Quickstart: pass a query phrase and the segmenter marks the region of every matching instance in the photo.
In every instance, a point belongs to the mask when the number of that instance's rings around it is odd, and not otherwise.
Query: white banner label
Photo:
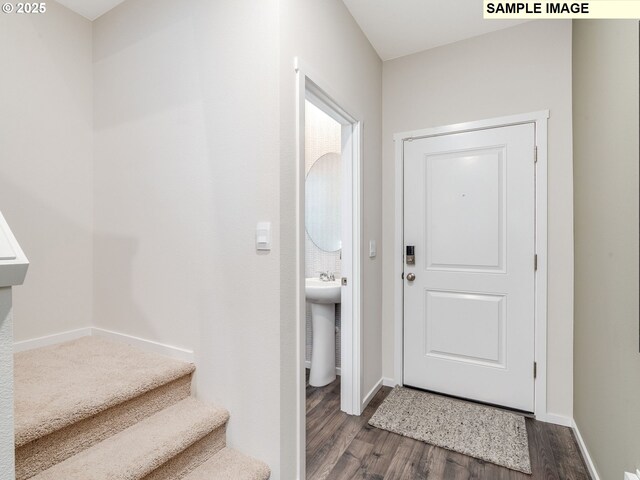
[[[568,19],[572,18],[579,19],[640,19],[640,0],[589,0],[578,2],[538,1],[524,1],[520,2],[484,0],[483,18],[488,19]]]

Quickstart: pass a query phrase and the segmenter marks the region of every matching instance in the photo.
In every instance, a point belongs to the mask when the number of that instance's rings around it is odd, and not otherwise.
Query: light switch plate
[[[256,249],[260,251],[269,251],[271,248],[271,222],[258,222],[256,229]]]
[[[376,241],[374,240],[370,240],[369,249],[369,258],[375,258],[377,254],[377,250]]]

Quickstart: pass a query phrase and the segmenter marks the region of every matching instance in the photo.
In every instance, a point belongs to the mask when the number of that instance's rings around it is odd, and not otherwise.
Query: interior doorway
[[[341,368],[341,339],[342,217],[343,200],[342,195],[343,160],[342,155],[342,125],[307,99],[305,103],[305,285],[306,307],[305,332],[305,362],[308,386],[316,388],[324,387],[339,379]]]
[[[297,366],[299,400],[298,417],[299,427],[298,452],[301,478],[304,478],[306,434],[306,386],[315,372],[314,383],[323,384],[339,382],[340,400],[338,408],[349,415],[360,415],[362,410],[361,385],[361,234],[362,176],[361,155],[362,129],[360,121],[330,94],[331,88],[297,64],[297,159],[296,166],[298,182],[298,273],[299,297],[298,346],[299,362]],[[326,145],[307,145],[307,122],[322,126],[330,139]],[[334,349],[326,348],[335,331],[335,313],[339,315],[337,342]],[[320,261],[307,265],[307,250]],[[336,286],[340,292],[335,298]],[[331,355],[335,361],[332,368]]]

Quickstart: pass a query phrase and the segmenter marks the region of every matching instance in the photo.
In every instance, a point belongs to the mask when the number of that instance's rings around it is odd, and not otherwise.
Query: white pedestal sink
[[[309,381],[310,385],[317,387],[324,386],[334,381],[336,377],[335,368],[335,305],[341,301],[341,285],[339,280],[325,281],[315,278],[306,278],[305,283],[306,300],[311,303],[312,324],[313,332],[313,346]]]

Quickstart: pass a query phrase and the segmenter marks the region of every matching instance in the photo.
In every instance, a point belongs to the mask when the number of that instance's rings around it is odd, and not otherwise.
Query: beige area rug
[[[531,468],[525,418],[523,416],[502,410],[403,387],[395,387],[379,407],[368,423],[372,426],[454,451],[518,471],[530,474]]]

